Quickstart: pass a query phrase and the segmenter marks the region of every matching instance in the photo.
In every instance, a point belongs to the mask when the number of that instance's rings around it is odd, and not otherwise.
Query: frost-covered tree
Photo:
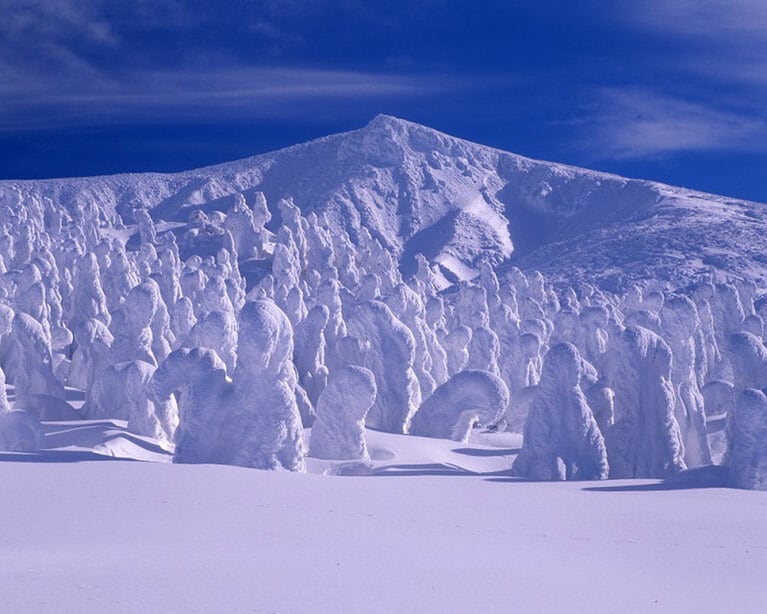
[[[229,370],[234,370],[237,358],[236,349],[237,337],[236,322],[228,313],[216,310],[207,312],[199,318],[181,344],[182,347],[192,348],[196,347],[213,349],[224,362]]]
[[[695,337],[701,326],[695,305],[691,299],[681,296],[672,298],[664,303],[660,300],[655,301],[663,306],[660,310],[665,340],[668,344],[673,356],[671,377],[676,394],[675,415],[682,434],[685,452],[685,461],[688,467],[711,464],[711,454],[709,446],[705,421],[704,398],[699,388],[695,370],[696,362],[696,348]]]
[[[607,452],[603,436],[580,386],[583,373],[583,362],[575,346],[569,343],[554,345],[546,355],[540,382],[535,393],[525,425],[523,446],[512,467],[512,473],[518,476],[541,480],[605,479],[609,473]]]
[[[415,342],[409,329],[395,317],[391,310],[384,304],[374,300],[357,306],[348,323],[348,334],[367,347],[355,364],[366,367],[373,372],[378,388],[377,397],[367,416],[367,425],[392,433],[406,433],[412,415],[420,405],[421,399],[420,387],[413,368],[415,356]]]
[[[153,333],[151,325],[158,308],[158,294],[155,287],[146,281],[130,290],[119,310],[114,313],[110,328],[114,338],[112,349],[114,362],[129,362],[135,360],[140,360],[156,365],[158,364],[153,351]]]
[[[469,359],[469,347],[471,342],[472,334],[471,328],[465,325],[459,325],[447,334],[443,339],[443,343],[446,353],[448,372],[451,376],[463,371],[467,366]]]
[[[67,384],[86,391],[86,406],[87,404],[87,397],[95,379],[102,370],[111,364],[111,347],[114,341],[114,337],[105,324],[94,317],[79,323],[74,329],[74,339],[76,343],[76,348],[74,352],[68,374]]]
[[[611,478],[632,478],[637,477],[660,478],[674,474],[686,468],[684,461],[684,449],[680,429],[675,417],[676,397],[671,380],[672,353],[663,339],[651,331],[641,327],[628,327],[615,343],[614,362],[608,377],[610,388],[614,391],[615,415],[614,423],[604,434],[607,447]]]
[[[176,403],[174,397],[168,397],[161,400],[152,400],[150,382],[156,370],[155,365],[139,360],[112,365],[101,371],[95,379],[89,393],[87,404],[87,410],[91,418],[106,418],[127,420],[129,430],[137,434],[171,442],[178,420]]]
[[[452,439],[456,441],[467,441],[474,427],[494,425],[503,414],[509,403],[509,392],[504,382],[497,376],[489,372],[477,370],[466,370],[455,375],[435,390],[433,394],[424,401],[412,417],[409,430],[410,434],[430,437]]]
[[[767,387],[767,349],[760,338],[753,334],[745,331],[738,331],[731,335],[729,341],[729,352],[733,373],[732,382],[736,390],[736,394],[747,388],[763,389]]]
[[[60,381],[55,377],[53,370],[53,360],[49,341],[41,324],[27,314],[21,313],[15,316],[12,322],[11,337],[15,343],[16,369],[14,374],[15,394],[18,403],[23,403],[26,397],[35,394],[42,394],[59,399],[64,399],[64,388]]]
[[[757,490],[767,490],[767,398],[762,390],[746,389],[738,397],[735,409],[727,418],[727,462],[729,466],[728,485],[737,488]]]
[[[107,306],[107,301],[101,286],[99,265],[95,255],[89,252],[78,259],[75,268],[75,274],[73,284],[73,293],[69,319],[71,325],[88,318],[97,318],[109,326],[111,318]]]
[[[306,391],[312,403],[316,403],[327,382],[327,369],[325,365],[325,354],[326,346],[324,334],[324,330],[329,320],[329,309],[323,305],[316,305],[308,313],[306,317],[295,329],[294,355],[293,359],[301,384]]]
[[[730,336],[734,333],[742,330],[742,324],[745,316],[738,292],[734,285],[728,283],[716,284],[714,291],[711,294],[709,300],[713,322],[713,329],[719,353],[716,359],[712,361],[710,379],[724,379],[728,381],[733,381],[735,375],[729,345]]]
[[[376,393],[375,379],[371,371],[362,367],[350,366],[333,373],[326,387],[319,396],[317,404],[317,416],[312,428],[309,449],[309,455],[317,458],[339,460],[355,460],[368,458],[365,436],[365,418],[375,399]]]
[[[171,353],[153,374],[150,383],[150,396],[157,405],[169,405],[176,394],[178,401],[178,426],[175,432],[175,450],[173,459],[175,463],[212,463],[231,464],[236,426],[232,421],[233,409],[233,387],[227,376],[226,367],[214,351],[206,348],[178,349]]]
[[[288,317],[271,301],[262,300],[247,302],[239,314],[238,365],[233,375],[235,412],[234,421],[238,426],[238,435],[232,449],[234,464],[264,469],[281,468],[302,471],[305,467],[304,462],[305,450],[302,438],[303,427],[296,399],[295,386],[289,364],[293,354],[293,334]]]
[[[405,284],[399,284],[390,295],[386,298],[385,302],[391,309],[408,328],[413,336],[414,344],[414,354],[413,369],[419,381],[422,397],[427,397],[434,391],[436,384],[431,374],[433,363],[427,340],[428,329],[424,317],[425,306],[420,296]]]

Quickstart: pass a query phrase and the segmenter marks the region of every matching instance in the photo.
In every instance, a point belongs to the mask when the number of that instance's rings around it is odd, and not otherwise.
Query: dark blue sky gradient
[[[7,16],[0,25],[0,178],[29,178],[141,171],[173,171],[240,158],[363,125],[379,112],[393,114],[468,139],[531,156],[767,202],[767,3],[750,0],[676,0],[501,2],[422,0],[418,2],[293,0],[244,2],[60,0],[0,0],[0,12]]]

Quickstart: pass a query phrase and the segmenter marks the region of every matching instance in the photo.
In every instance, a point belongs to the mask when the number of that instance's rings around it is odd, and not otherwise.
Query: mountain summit
[[[582,279],[616,291],[637,280],[660,279],[678,287],[700,275],[718,271],[747,278],[759,279],[767,250],[767,228],[764,205],[532,159],[462,140],[420,125],[381,114],[363,128],[238,161],[174,174],[132,174],[87,178],[0,182],[0,204],[47,199],[73,212],[73,204],[85,202],[98,209],[105,226],[122,221],[131,225],[135,208],[147,208],[155,221],[180,222],[197,210],[229,210],[238,192],[248,199],[259,191],[265,194],[273,215],[272,226],[279,225],[278,199],[290,197],[303,212],[325,211],[329,220],[350,230],[363,226],[396,255],[403,273],[413,272],[418,252],[440,266],[448,278],[470,278],[480,261],[512,264],[524,270],[539,269],[552,278]]]

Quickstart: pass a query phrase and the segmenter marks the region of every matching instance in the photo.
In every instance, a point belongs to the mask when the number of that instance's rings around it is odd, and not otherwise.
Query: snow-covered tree
[[[609,473],[607,452],[603,436],[580,386],[583,373],[583,362],[575,346],[569,343],[562,343],[552,347],[546,355],[540,382],[535,393],[525,425],[523,446],[513,465],[512,471],[514,475],[538,480],[605,479]]]
[[[309,455],[317,458],[339,460],[355,460],[368,458],[365,436],[365,416],[375,400],[376,386],[372,372],[362,367],[350,366],[333,373],[326,387],[319,396],[317,404],[317,416],[312,428],[309,449]]]
[[[409,430],[410,434],[430,437],[452,439],[456,441],[467,441],[474,427],[494,425],[503,414],[509,404],[509,392],[504,382],[497,376],[489,372],[478,370],[466,370],[455,375],[435,390],[433,394],[424,401],[412,417]]]

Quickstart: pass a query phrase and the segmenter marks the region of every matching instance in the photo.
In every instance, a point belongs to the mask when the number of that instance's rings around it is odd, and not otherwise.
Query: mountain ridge
[[[332,224],[342,225],[354,236],[356,227],[364,226],[395,255],[404,274],[414,272],[416,254],[420,253],[459,279],[472,275],[481,261],[541,270],[554,278],[580,279],[617,291],[636,281],[661,280],[677,287],[705,274],[761,278],[762,253],[767,253],[767,228],[761,204],[552,162],[541,161],[457,138],[406,120],[379,114],[363,128],[320,138],[264,154],[177,173],[132,173],[91,177],[0,181],[0,201],[48,199],[72,212],[74,203],[85,201],[97,207],[104,225],[131,224],[134,209],[147,208],[155,220],[184,221],[196,210],[227,212],[238,192],[251,199],[257,190],[266,193],[276,229],[280,222],[277,200],[291,197],[305,214],[313,210],[324,210]]]
[[[34,184],[56,182],[75,182],[83,180],[181,176],[207,171],[218,170],[240,164],[251,162],[280,153],[286,153],[306,147],[316,143],[365,131],[378,122],[385,120],[429,131],[449,139],[514,157],[535,164],[541,164],[579,172],[583,172],[608,178],[623,180],[682,190],[691,194],[723,198],[761,205],[767,202],[751,200],[667,183],[644,177],[631,177],[558,161],[531,157],[449,134],[440,130],[415,122],[380,112],[364,126],[352,130],[321,136],[302,142],[241,158],[175,171],[141,171],[39,178],[19,179],[12,178],[0,179],[0,184]]]

